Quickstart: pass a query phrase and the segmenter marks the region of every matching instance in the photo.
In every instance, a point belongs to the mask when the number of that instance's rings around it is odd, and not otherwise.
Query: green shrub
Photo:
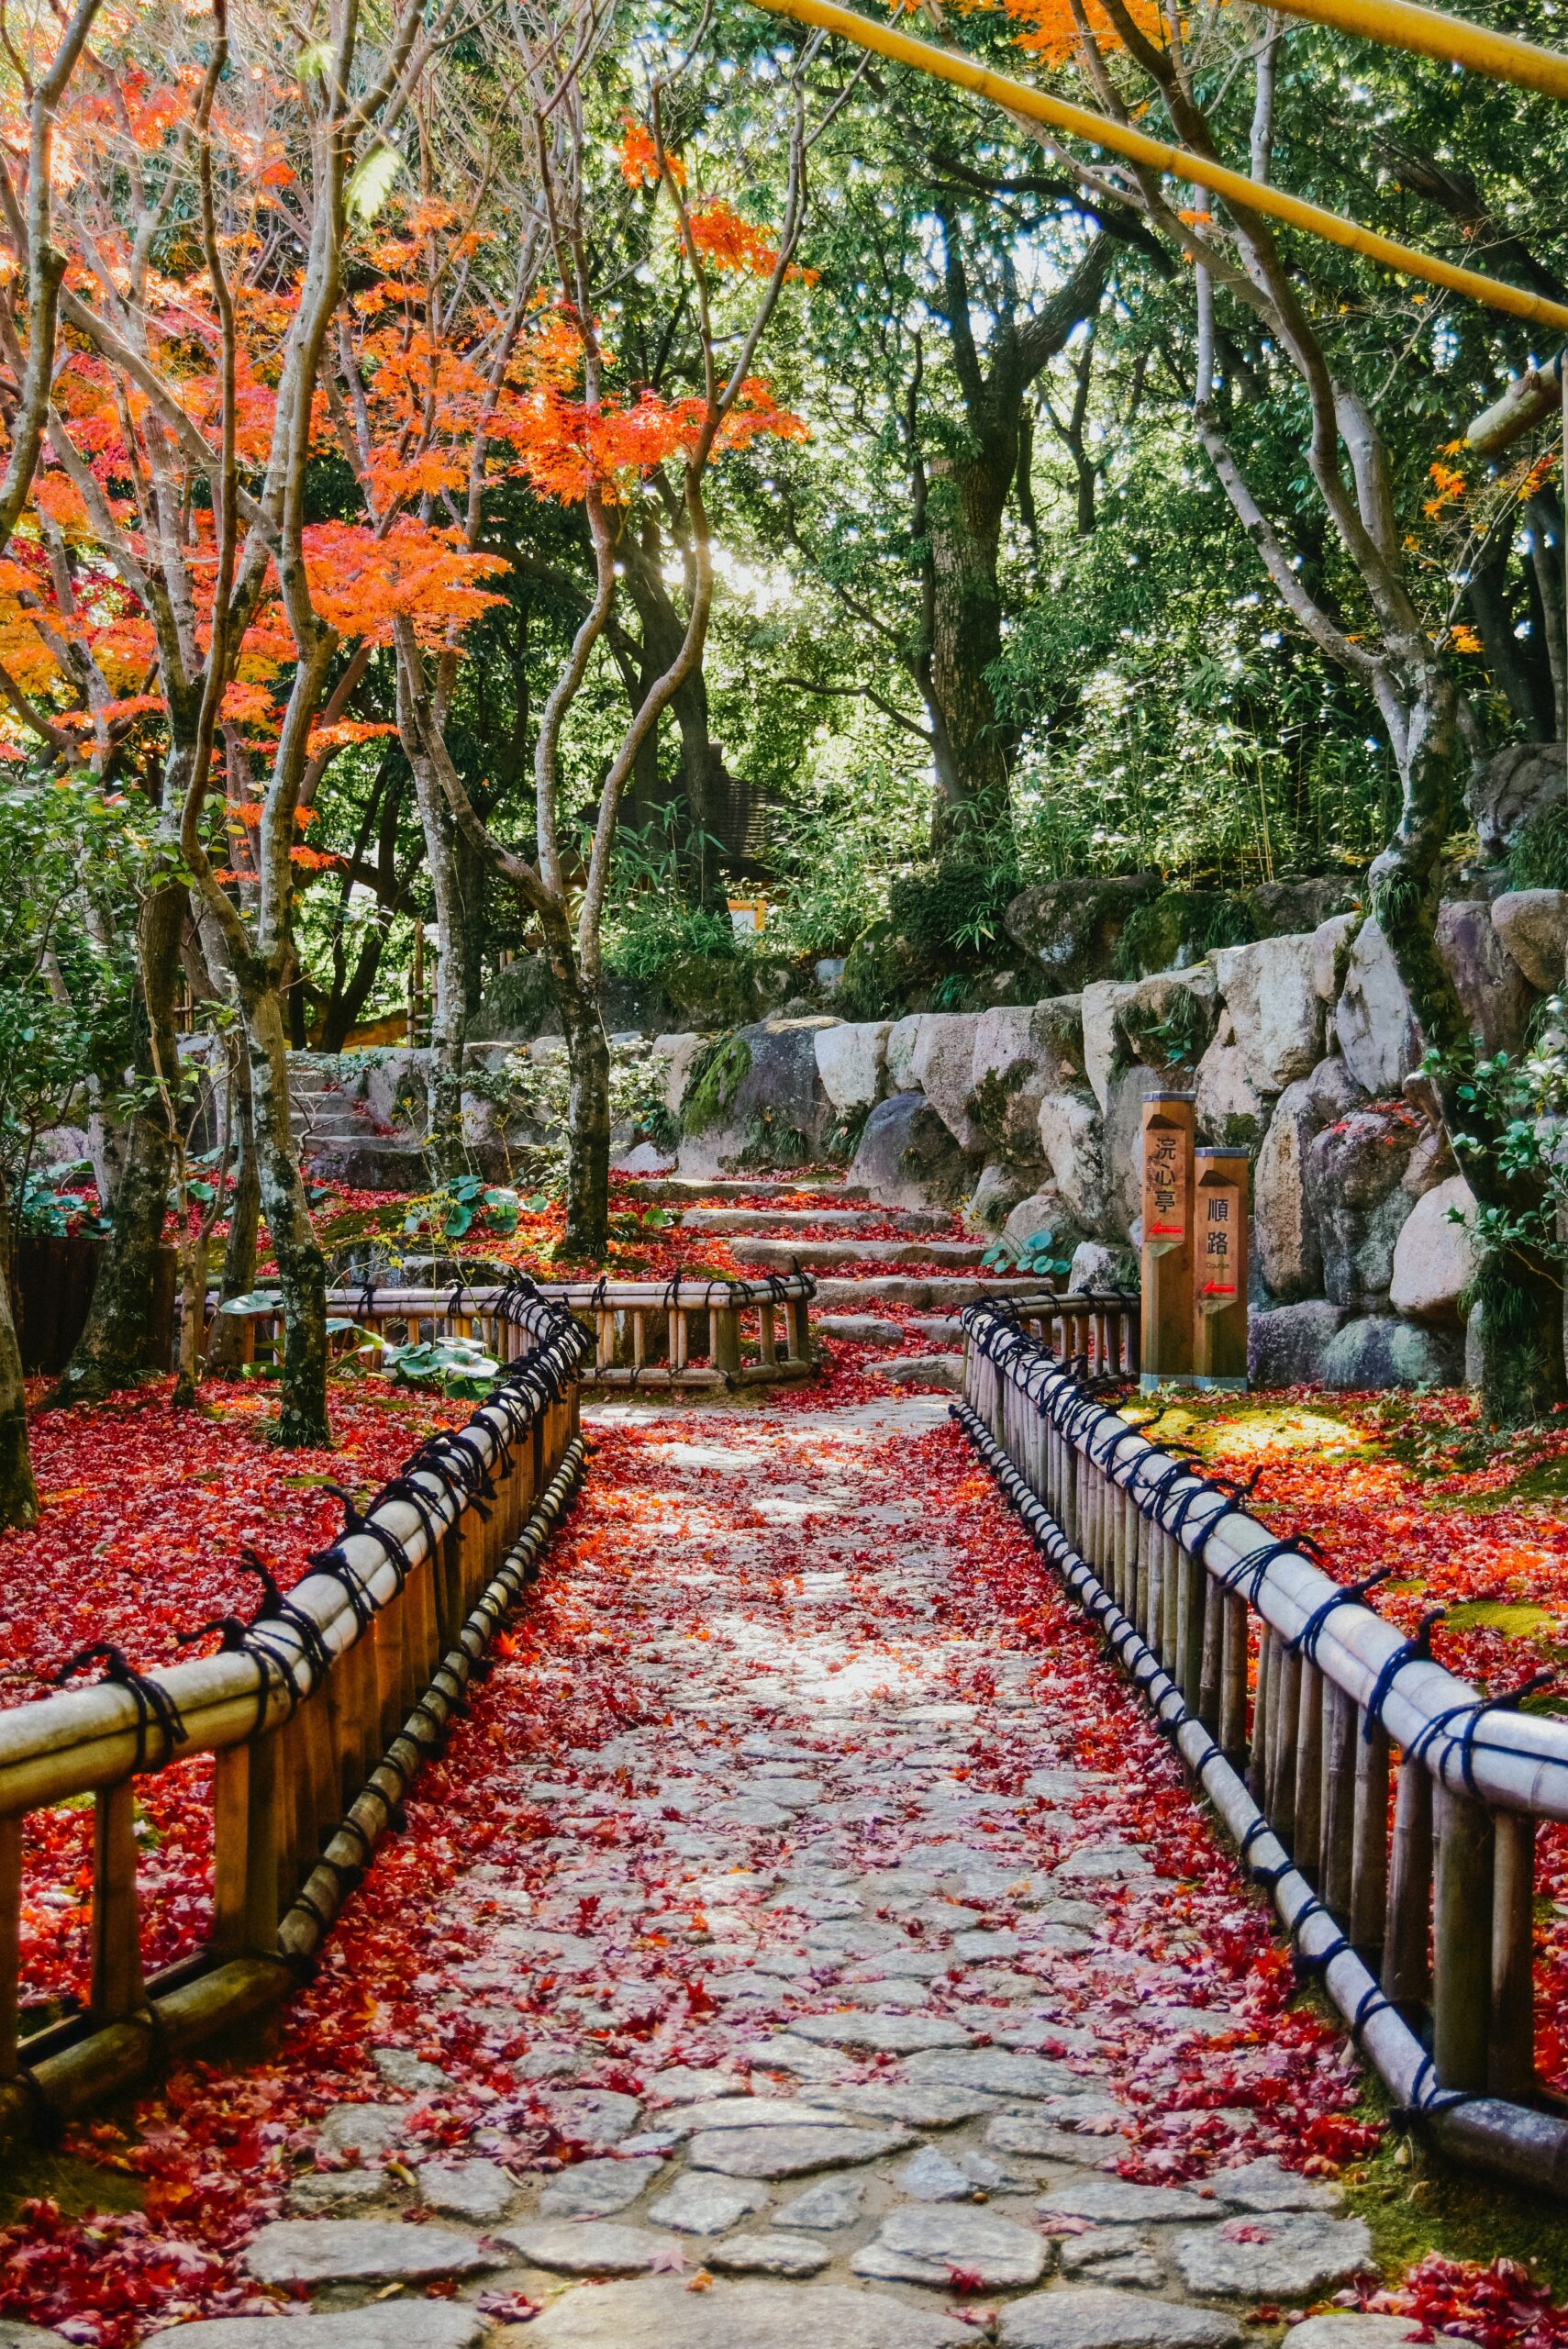
[[[1568,798],[1557,798],[1537,812],[1521,829],[1507,859],[1509,884],[1513,889],[1568,889]]]
[[[908,991],[918,983],[918,964],[908,943],[895,935],[891,922],[884,920],[870,925],[851,946],[832,1007],[846,1021],[870,1021],[899,1017],[907,1008]]]
[[[931,964],[941,965],[957,953],[984,961],[1005,938],[1004,918],[1007,904],[1022,885],[1011,854],[991,855],[973,852],[955,852],[895,881],[889,894],[889,916],[892,928]]]

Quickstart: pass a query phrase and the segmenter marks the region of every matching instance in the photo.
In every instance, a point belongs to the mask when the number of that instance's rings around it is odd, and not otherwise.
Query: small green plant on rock
[[[1000,1240],[985,1252],[982,1259],[983,1265],[995,1270],[1014,1271],[1054,1283],[1067,1278],[1071,1272],[1072,1258],[1062,1253],[1053,1230],[1047,1228],[1036,1231],[1018,1241]]]

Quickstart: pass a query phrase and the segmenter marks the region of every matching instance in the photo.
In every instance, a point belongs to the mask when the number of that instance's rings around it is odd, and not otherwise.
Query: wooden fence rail
[[[159,2063],[285,1997],[373,1851],[426,1754],[437,1750],[496,1624],[537,1574],[539,1554],[582,1474],[576,1397],[588,1337],[560,1308],[515,1286],[491,1308],[506,1366],[465,1427],[435,1434],[282,1601],[267,1605],[250,1627],[229,1624],[217,1654],[138,1674],[107,1651],[110,1677],[0,1713],[0,2139],[59,2121],[150,2075]],[[85,1796],[95,1804],[89,2001],[83,2012],[25,2033],[18,1965],[26,1815]],[[144,1976],[134,1810],[139,1779],[211,1754],[214,1881],[209,1943],[156,1977]]]
[[[678,1278],[660,1284],[612,1279],[538,1285],[537,1295],[567,1308],[594,1332],[594,1359],[584,1382],[609,1387],[733,1388],[806,1377],[814,1367],[807,1310],[817,1286],[809,1275],[798,1272],[756,1281]],[[443,1288],[377,1285],[373,1281],[329,1293],[328,1313],[384,1336],[397,1332],[410,1340],[443,1335],[469,1338],[495,1353],[498,1319],[507,1288],[454,1282]],[[271,1353],[281,1343],[282,1310],[269,1302],[245,1308],[260,1355]]]
[[[952,1409],[1069,1592],[1090,1613],[1209,1798],[1397,2104],[1457,2156],[1568,2195],[1568,2107],[1537,2082],[1534,2059],[1533,1860],[1537,1820],[1568,1820],[1568,1722],[1486,1698],[1429,1658],[1422,1634],[1407,1640],[1352,1589],[1333,1583],[1295,1540],[1279,1539],[1246,1512],[1237,1489],[1144,1440],[1006,1311],[982,1304],[965,1309],[965,1400]]]
[[[1062,1294],[1047,1287],[1037,1294],[1010,1297],[994,1308],[1065,1364],[1082,1364],[1090,1377],[1138,1378],[1140,1367],[1140,1298],[1137,1293],[1088,1291]]]

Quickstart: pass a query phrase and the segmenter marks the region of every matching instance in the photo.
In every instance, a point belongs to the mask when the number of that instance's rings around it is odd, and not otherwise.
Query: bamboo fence
[[[661,1284],[613,1279],[539,1285],[536,1294],[567,1308],[592,1330],[594,1359],[583,1373],[584,1383],[617,1388],[726,1389],[773,1384],[809,1376],[814,1365],[807,1310],[817,1287],[810,1275],[798,1271],[755,1281],[676,1278]],[[379,1285],[370,1279],[360,1287],[339,1287],[328,1296],[328,1314],[382,1334],[401,1332],[410,1341],[443,1335],[467,1339],[495,1353],[498,1316],[508,1288],[453,1282],[449,1287]],[[282,1343],[282,1301],[247,1307],[259,1353],[266,1354]]]
[[[1533,1887],[1537,1821],[1568,1820],[1568,1720],[1514,1709],[1521,1694],[1486,1698],[1429,1657],[1429,1620],[1409,1640],[1314,1563],[1304,1537],[1277,1538],[1246,1512],[1239,1490],[1158,1447],[1102,1404],[1084,1380],[1003,1308],[966,1308],[965,1398],[951,1408],[1070,1595],[1092,1618],[1236,1842],[1251,1876],[1272,1895],[1305,1969],[1318,1976],[1403,2115],[1453,2155],[1532,2186],[1568,2195],[1568,2105],[1540,2086],[1535,2069]]]
[[[168,2058],[270,2009],[306,1976],[316,1950],[427,1756],[439,1752],[497,1625],[538,1575],[540,1553],[583,1474],[577,1388],[589,1339],[562,1308],[516,1285],[492,1301],[491,1319],[506,1362],[489,1394],[462,1428],[431,1436],[362,1516],[347,1502],[345,1531],[285,1597],[271,1596],[252,1623],[226,1620],[218,1653],[139,1674],[110,1649],[105,1679],[0,1713],[0,2140],[41,2132],[154,2074]],[[94,1804],[90,1994],[83,2010],[24,2033],[18,1965],[26,1817],[85,1797]],[[211,1754],[214,1879],[207,1944],[155,1977],[144,1974],[136,1823],[138,1787],[150,1774]]]

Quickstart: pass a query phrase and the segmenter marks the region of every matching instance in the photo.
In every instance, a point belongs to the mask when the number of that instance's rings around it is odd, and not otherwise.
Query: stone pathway
[[[286,2215],[261,2228],[245,2255],[251,2275],[309,2303],[294,2318],[217,2319],[156,2336],[178,2348],[441,2349],[513,2338],[528,2349],[922,2349],[987,2340],[1005,2349],[1225,2349],[1331,2294],[1370,2263],[1368,2233],[1325,2179],[1288,2166],[1354,2098],[1354,2065],[1326,2028],[1299,2009],[1262,1914],[1190,1804],[1174,1764],[1051,1588],[932,1396],[824,1407],[802,1397],[744,1413],[610,1406],[584,1416],[599,1444],[590,1486],[540,1585],[534,1662],[499,1664],[473,1724],[489,1744],[494,1836],[434,1898],[423,1929],[432,1957],[376,2051],[381,2099],[329,2110],[303,2155]],[[1405,2320],[1330,2316],[1296,2330],[1296,2349],[1352,2349],[1411,2334]],[[481,2079],[495,2125],[440,2123],[444,2090]]]

